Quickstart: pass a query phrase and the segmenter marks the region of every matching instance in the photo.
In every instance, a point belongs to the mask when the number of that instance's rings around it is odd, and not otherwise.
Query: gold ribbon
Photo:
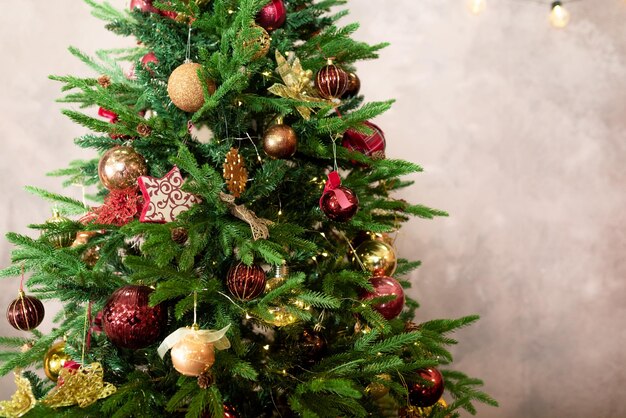
[[[103,381],[103,373],[102,364],[95,362],[90,364],[81,366],[76,370],[65,368],[61,369],[59,376],[59,380],[60,384],[51,390],[42,402],[48,406],[55,408],[75,405],[84,408],[96,402],[97,400],[105,398],[116,392],[116,387],[112,384]]]
[[[273,224],[273,222],[267,219],[257,217],[255,213],[247,208],[243,205],[236,205],[234,196],[221,192],[220,193],[220,200],[227,204],[232,215],[242,220],[250,225],[252,232],[253,240],[266,239],[269,237],[269,231],[267,225]]]
[[[216,349],[223,350],[230,348],[230,342],[225,335],[230,327],[230,324],[219,330],[201,330],[190,327],[183,327],[178,329],[166,337],[157,350],[160,357],[163,358],[170,349],[180,341],[189,336],[206,343],[212,343]]]
[[[11,400],[0,401],[0,417],[13,418],[21,417],[24,415],[34,407],[36,403],[36,399],[33,393],[30,381],[17,372],[14,372],[15,378],[15,383],[17,387],[16,392],[12,395]]]
[[[284,84],[276,83],[267,90],[278,96],[303,102],[316,103],[321,107],[334,104],[331,100],[326,100],[318,96],[312,81],[312,71],[303,69],[299,59],[293,55],[291,56],[289,62],[277,49],[275,55],[277,66],[276,70],[283,80]],[[311,108],[304,106],[296,106],[296,109],[305,120],[309,120],[311,115]]]

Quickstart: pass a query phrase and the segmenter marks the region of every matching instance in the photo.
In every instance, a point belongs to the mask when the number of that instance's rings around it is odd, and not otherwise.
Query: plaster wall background
[[[356,37],[369,42],[391,41],[380,60],[359,64],[358,71],[367,100],[398,99],[392,110],[376,120],[388,136],[388,156],[416,161],[426,169],[402,197],[449,211],[451,217],[432,221],[414,220],[404,227],[396,243],[401,256],[422,259],[425,265],[414,273],[414,293],[422,304],[417,320],[480,313],[483,319],[476,325],[457,334],[461,344],[454,350],[457,368],[485,379],[485,389],[501,402],[501,409],[480,408],[480,417],[626,417],[626,405],[621,400],[626,379],[626,333],[626,232],[625,195],[626,167],[626,3],[618,0],[580,1],[568,6],[573,18],[566,30],[555,30],[547,24],[548,3],[492,0],[481,17],[470,16],[461,0],[379,1],[351,0],[351,20],[362,22]],[[3,144],[0,161],[0,233],[27,232],[26,225],[49,218],[49,206],[22,190],[28,184],[80,197],[80,190],[62,190],[58,179],[44,177],[44,173],[65,166],[71,159],[91,157],[71,142],[84,131],[59,114],[59,85],[47,79],[48,74],[91,74],[66,51],[70,44],[88,52],[133,44],[108,33],[81,2],[66,0],[52,2],[28,1],[4,2],[0,22],[0,134]],[[0,306],[5,307],[15,295],[18,279],[0,282]],[[14,390],[11,376],[0,382],[0,398],[7,399]],[[0,240],[0,266],[8,265],[10,246]],[[18,334],[0,320],[0,334]],[[125,0],[112,0],[123,8]]]

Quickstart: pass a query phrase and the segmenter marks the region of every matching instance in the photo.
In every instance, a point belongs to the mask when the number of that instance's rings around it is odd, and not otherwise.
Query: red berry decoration
[[[259,12],[256,18],[256,23],[268,31],[272,31],[282,26],[286,19],[286,9],[283,0],[272,0],[264,6]]]
[[[338,172],[334,171],[328,174],[328,180],[319,202],[320,208],[325,215],[331,220],[339,222],[344,222],[349,221],[355,215],[358,210],[359,204],[358,198],[354,192],[350,189],[341,185]]]
[[[102,322],[105,334],[113,344],[120,348],[139,349],[150,345],[158,340],[167,321],[167,309],[161,304],[153,307],[149,306],[149,296],[153,290],[147,286],[139,285],[129,285],[116,290],[109,298],[103,310]]]
[[[323,98],[330,99],[340,98],[344,93],[348,87],[349,83],[349,77],[348,73],[339,67],[333,64],[331,60],[329,60],[327,65],[318,71],[315,82],[318,92]]]
[[[376,125],[368,121],[363,124],[372,132],[368,134],[363,133],[351,128],[344,133],[343,138],[342,145],[347,148],[353,151],[357,151],[367,156],[384,160],[385,156],[386,141],[383,131]]]
[[[416,372],[420,379],[419,381],[408,384],[409,400],[411,405],[419,407],[429,407],[437,403],[441,397],[444,391],[444,382],[443,377],[437,369],[433,368],[427,368],[423,369],[418,369]]]
[[[227,285],[230,292],[234,296],[243,301],[249,301],[259,296],[264,292],[266,279],[266,275],[263,269],[259,266],[254,264],[250,266],[240,263],[230,268],[227,274]]]
[[[391,277],[384,276],[371,277],[370,282],[374,288],[374,292],[368,292],[362,295],[363,301],[385,296],[396,296],[393,300],[374,305],[373,306],[385,319],[390,320],[398,316],[401,312],[404,306],[405,301],[403,288],[398,281]]]
[[[18,330],[27,331],[36,328],[42,321],[44,317],[45,311],[43,304],[38,298],[31,296],[25,296],[24,292],[21,289],[18,297],[10,303],[7,309],[6,316],[8,321],[11,326]]]

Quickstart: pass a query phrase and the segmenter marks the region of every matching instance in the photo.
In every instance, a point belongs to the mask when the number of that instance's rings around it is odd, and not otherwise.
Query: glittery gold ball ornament
[[[170,98],[176,107],[186,112],[195,112],[201,108],[205,102],[204,92],[202,82],[197,72],[202,69],[201,65],[197,63],[187,62],[176,68],[171,74],[168,80],[167,91]],[[213,94],[216,89],[215,82],[207,77],[206,82],[209,94]]]
[[[171,357],[174,368],[180,373],[186,376],[199,376],[211,368],[215,361],[215,356],[214,345],[206,341],[194,334],[189,334],[175,344],[171,349]]]
[[[49,379],[56,382],[58,379],[59,374],[65,363],[72,359],[65,351],[65,341],[58,341],[49,348],[44,357],[43,364],[44,372]]]
[[[256,24],[252,24],[251,26],[253,34],[250,38],[243,41],[243,46],[245,50],[250,51],[256,51],[251,59],[254,61],[265,56],[269,51],[271,43],[271,38],[268,32],[262,27]]]
[[[76,233],[72,232],[59,232],[47,234],[47,238],[50,243],[56,248],[62,248],[71,246],[75,238]],[[60,223],[67,222],[70,220],[68,218],[62,217],[59,213],[55,211],[52,217],[46,220],[46,223]]]
[[[285,308],[281,306],[275,306],[269,308],[269,313],[273,316],[273,320],[267,322],[278,327],[281,327],[293,324],[293,323],[297,322],[298,318],[292,314]]]
[[[369,394],[374,400],[380,399],[389,393],[390,388],[383,383],[379,381],[374,381],[365,388],[365,392]],[[383,374],[376,376],[378,379],[390,382],[392,380],[390,374]]]
[[[273,158],[282,159],[289,158],[295,154],[297,147],[297,137],[295,131],[290,126],[283,124],[276,124],[266,130],[263,136],[263,148],[266,154]]]
[[[393,247],[385,242],[377,240],[367,240],[359,245],[355,250],[356,257],[353,256],[352,260],[355,267],[360,267],[361,265],[374,276],[391,276],[395,272],[397,265],[397,258]]]
[[[99,161],[98,170],[98,174],[103,186],[110,190],[118,190],[136,186],[138,177],[148,174],[148,168],[144,158],[131,147],[125,146],[117,146],[105,152]]]

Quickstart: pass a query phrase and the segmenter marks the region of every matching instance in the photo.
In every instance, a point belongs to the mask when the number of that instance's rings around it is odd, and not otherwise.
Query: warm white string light
[[[570,13],[564,6],[562,1],[553,1],[550,5],[549,21],[553,27],[561,29],[567,26],[570,20]],[[486,9],[486,0],[465,0],[468,9],[472,14],[477,15],[481,14]],[[544,0],[534,0],[535,3],[545,4]],[[567,3],[568,3],[580,0],[568,0]]]
[[[484,11],[486,7],[486,0],[467,0],[467,5],[468,9],[472,14],[477,15],[481,14]]]

